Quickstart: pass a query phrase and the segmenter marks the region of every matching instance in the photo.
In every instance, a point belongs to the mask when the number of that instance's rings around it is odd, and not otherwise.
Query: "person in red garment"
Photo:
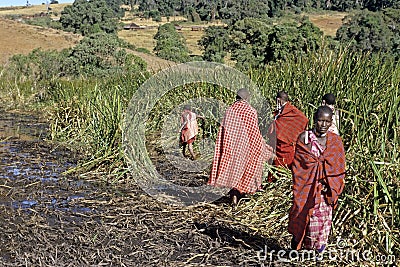
[[[212,167],[209,179],[208,184],[213,186],[230,188],[231,203],[235,206],[239,199],[247,193],[252,194],[261,189],[262,175],[264,164],[272,155],[272,150],[265,142],[259,129],[257,112],[248,102],[250,95],[249,91],[245,88],[238,90],[235,103],[227,109],[217,136]]]
[[[273,163],[274,166],[281,166],[289,169],[293,161],[296,142],[300,133],[307,129],[308,123],[308,119],[302,112],[289,102],[288,94],[283,91],[277,93],[277,109],[274,113],[274,121],[269,129],[270,144],[272,147],[276,146],[275,157]],[[271,174],[268,180],[272,179]]]
[[[333,210],[337,205],[338,197],[342,192],[344,187],[345,167],[345,153],[341,137],[328,130],[332,123],[332,119],[333,111],[327,106],[320,106],[314,114],[314,129],[303,132],[300,136],[297,143],[295,155],[292,167],[293,183],[293,203],[289,215],[288,231],[293,237],[291,243],[291,248],[297,250],[302,248],[310,250],[315,250],[320,253],[326,248],[331,227]]]
[[[196,139],[196,137],[198,133],[198,127],[197,118],[205,119],[201,116],[191,111],[191,107],[189,105],[185,105],[183,111],[181,115],[181,126],[180,131],[181,135],[182,151],[183,156],[186,157],[186,146],[188,146],[188,148],[190,155],[190,159],[195,160],[195,154],[193,148],[193,143]]]

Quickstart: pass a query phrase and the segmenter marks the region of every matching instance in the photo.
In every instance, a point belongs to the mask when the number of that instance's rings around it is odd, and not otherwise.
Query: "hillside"
[[[79,35],[67,32],[30,25],[0,17],[0,64],[2,65],[6,64],[11,56],[18,54],[27,54],[37,48],[41,48],[44,50],[61,50],[65,48],[72,47],[77,44],[82,37]],[[147,62],[149,70],[154,71],[166,68],[172,64],[172,62],[150,55],[134,51],[130,51],[134,54],[141,57]]]
[[[28,25],[23,23],[3,18],[0,17],[0,64],[6,64],[8,60],[12,55],[19,54],[27,54],[35,48],[41,48],[44,50],[60,50],[69,47],[71,47],[78,43],[81,38],[79,35],[74,34],[57,30]]]
[[[28,7],[26,6],[3,7],[0,8],[0,14],[1,16],[10,15],[24,15],[31,16],[35,14],[38,14],[42,12],[47,12],[47,6],[45,5],[33,5]],[[51,5],[50,5],[52,16],[56,17],[56,15],[59,15],[61,11],[66,7],[64,6],[71,5],[69,4],[53,4]]]
[[[78,35],[58,30],[51,29],[28,25],[17,21],[6,19],[6,16],[24,15],[29,16],[46,11],[46,5],[37,5],[39,6],[6,8],[0,8],[0,48],[0,64],[6,64],[8,60],[12,55],[19,54],[26,54],[36,48],[41,48],[44,50],[59,50],[76,45],[82,37]],[[153,37],[157,30],[157,27],[153,27],[145,30],[133,31],[120,30],[119,36],[138,47],[143,47],[150,51],[154,48],[155,42]],[[307,14],[312,22],[322,30],[327,35],[334,36],[341,24],[344,13]],[[183,27],[181,32],[184,36],[187,44],[192,54],[201,55],[201,50],[197,43],[204,33],[203,31],[191,31],[189,27]],[[173,63],[169,61],[161,59],[153,55],[133,51],[131,52],[143,58],[148,63],[148,69],[154,71],[168,67]],[[158,26],[160,24],[149,20],[145,20],[132,17],[127,13],[124,23],[134,22],[141,25],[152,26]],[[60,4],[58,5],[51,5],[53,18],[59,14],[66,4]],[[182,21],[182,17],[177,17],[173,20]],[[165,17],[161,23],[165,23]]]

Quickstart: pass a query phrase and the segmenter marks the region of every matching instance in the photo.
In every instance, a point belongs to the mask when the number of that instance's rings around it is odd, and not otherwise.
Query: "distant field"
[[[49,49],[60,49],[73,46],[79,42],[81,36],[62,31],[32,26],[18,22],[4,19],[5,15],[34,15],[42,12],[46,12],[46,5],[37,5],[28,7],[0,8],[0,64],[4,64],[11,55],[18,54],[26,54],[36,48]],[[166,23],[167,19],[164,17],[161,22],[156,22],[150,19],[134,17],[131,12],[126,12],[126,16],[122,21],[123,24],[135,23],[142,26],[149,26],[153,28],[138,30],[120,30],[118,35],[139,48],[146,48],[152,53],[156,43],[153,38],[157,31],[157,27],[161,24]],[[335,36],[337,29],[341,26],[342,20],[347,14],[346,13],[330,12],[321,14],[306,14],[314,24],[322,30],[326,35]],[[186,22],[184,17],[178,16],[170,18],[169,22],[175,22],[182,26],[181,34],[185,37],[187,45],[192,55],[202,55],[201,47],[197,44],[202,37],[205,31],[192,31],[190,23]],[[151,69],[169,65],[170,63],[153,56],[137,53],[147,61]],[[68,4],[51,4],[53,16],[55,18],[54,14],[59,14]],[[198,24],[198,26],[207,27],[211,25],[222,25],[221,21],[213,24],[208,23]]]
[[[118,35],[122,38],[133,44],[137,47],[145,48],[152,51],[156,44],[155,40],[153,38],[157,31],[157,27],[160,25],[168,22],[166,18],[162,17],[162,22],[156,22],[151,19],[147,19],[135,17],[132,17],[128,11],[126,17],[121,21],[125,24],[134,23],[141,26],[145,26],[150,27],[149,29],[135,30],[123,30],[119,31]],[[184,36],[187,45],[192,55],[202,55],[201,47],[197,44],[204,34],[204,31],[192,31],[191,26],[198,26],[207,27],[213,25],[223,25],[221,22],[197,24],[195,25],[186,22],[186,18],[180,16],[176,16],[170,18],[169,22],[178,24],[178,25],[182,26],[181,34]]]
[[[154,36],[157,32],[157,28],[150,28],[152,29],[134,30],[123,30],[119,31],[118,35],[123,39],[127,40],[128,42],[133,44],[137,47],[145,48],[152,52],[157,42],[154,40]],[[204,33],[204,31],[191,31],[191,28],[182,28],[181,33],[184,37],[187,45],[192,55],[202,55],[201,47],[196,43],[200,40]]]
[[[324,34],[330,36],[334,36],[336,35],[336,31],[339,29],[342,24],[342,19],[349,13],[339,12],[328,12],[330,13],[322,14],[304,14],[309,17],[310,21],[324,32]]]
[[[10,56],[17,54],[27,54],[36,48],[41,48],[44,50],[60,50],[68,47],[72,47],[78,43],[82,36],[67,32],[28,25],[20,22],[4,19],[0,17],[0,64],[5,64]]]
[[[39,14],[42,12],[47,12],[47,8],[46,5],[33,5],[28,7],[24,6],[8,7],[0,8],[0,16],[11,15],[21,15],[32,16],[35,14]],[[53,17],[57,17],[55,15],[56,13],[59,17],[61,11],[66,7],[64,6],[72,5],[70,4],[51,4],[50,6],[51,10],[50,10]]]

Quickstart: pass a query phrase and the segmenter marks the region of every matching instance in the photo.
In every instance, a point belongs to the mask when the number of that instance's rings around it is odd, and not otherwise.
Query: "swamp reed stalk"
[[[340,199],[339,206],[335,213],[333,228],[333,236],[340,236],[350,241],[353,248],[363,251],[372,248],[373,253],[388,255],[395,255],[398,260],[400,256],[399,224],[400,226],[399,191],[399,178],[400,161],[398,154],[400,147],[399,133],[400,133],[399,111],[400,69],[399,64],[383,55],[375,54],[360,54],[343,51],[337,54],[328,52],[322,52],[299,58],[294,58],[269,67],[263,71],[252,71],[253,78],[260,86],[264,94],[273,98],[281,88],[288,91],[291,98],[296,105],[305,112],[312,122],[312,115],[316,107],[320,105],[322,95],[329,92],[337,95],[337,106],[341,111],[340,130],[346,150],[347,164],[347,173],[345,190]],[[291,202],[287,199],[288,207]],[[265,212],[271,212],[268,208]]]
[[[123,161],[123,153],[121,147],[122,123],[123,122],[125,109],[134,92],[140,84],[147,77],[141,76],[129,77],[125,76],[103,80],[99,79],[95,80],[79,80],[64,82],[61,81],[54,84],[51,94],[52,99],[55,106],[53,110],[51,127],[54,139],[61,140],[70,145],[78,146],[87,157],[87,160],[75,169],[71,169],[69,172],[81,170],[89,170],[107,165],[111,169],[119,167]]]

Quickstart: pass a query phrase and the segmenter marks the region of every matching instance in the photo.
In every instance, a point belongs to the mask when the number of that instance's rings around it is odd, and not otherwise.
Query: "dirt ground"
[[[46,140],[47,125],[36,116],[27,114],[0,112],[1,163],[0,174],[0,227],[2,231],[0,238],[0,266],[262,266],[258,253],[265,248],[279,250],[279,243],[273,238],[262,236],[237,223],[234,218],[226,214],[223,207],[230,208],[223,198],[219,202],[189,207],[179,207],[164,204],[155,200],[144,192],[133,183],[127,184],[124,180],[117,182],[105,178],[105,174],[100,173],[83,176],[75,175],[65,175],[64,171],[75,165],[79,157],[67,149]],[[199,180],[194,176],[187,180],[204,184],[204,179]],[[268,266],[282,266],[277,263],[268,261]]]

